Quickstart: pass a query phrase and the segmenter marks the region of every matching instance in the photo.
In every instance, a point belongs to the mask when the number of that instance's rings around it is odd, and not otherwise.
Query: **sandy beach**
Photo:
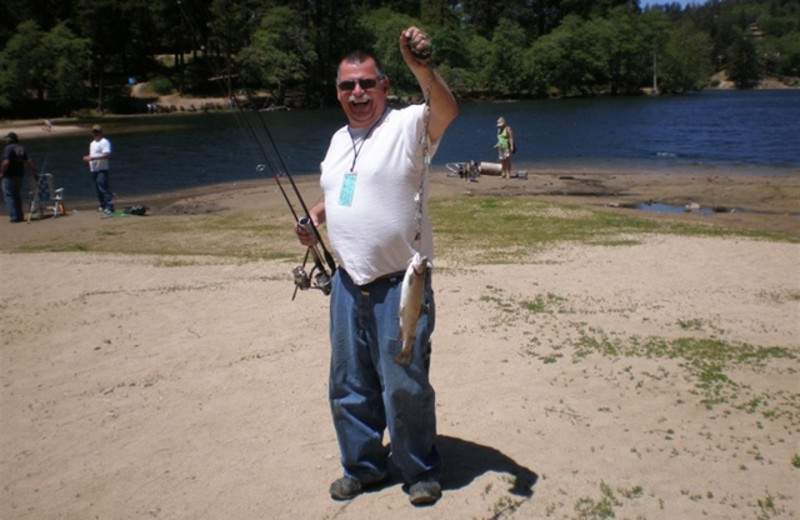
[[[2,304],[0,479],[0,519],[276,518],[293,519],[706,518],[796,518],[800,513],[800,274],[799,177],[617,174],[613,172],[537,172],[526,181],[483,177],[474,184],[435,171],[431,200],[480,200],[486,195],[537,200],[542,223],[579,214],[637,214],[643,218],[735,232],[687,235],[666,233],[629,234],[614,242],[565,241],[528,251],[515,262],[485,263],[443,250],[435,267],[437,315],[432,369],[444,466],[444,497],[432,508],[411,507],[399,479],[346,503],[330,500],[327,485],[341,474],[327,400],[327,298],[317,291],[302,291],[293,302],[290,270],[303,256],[289,231],[290,219],[273,181],[242,183],[154,196],[146,217],[102,218],[91,210],[14,225],[0,221],[0,258],[5,276]],[[626,208],[647,200],[721,209],[713,214],[644,212]],[[250,222],[242,233],[195,225],[207,217],[223,223]],[[308,201],[319,195],[314,179],[299,184]],[[256,258],[230,253],[265,242]],[[176,243],[191,254],[171,254],[163,235]]]

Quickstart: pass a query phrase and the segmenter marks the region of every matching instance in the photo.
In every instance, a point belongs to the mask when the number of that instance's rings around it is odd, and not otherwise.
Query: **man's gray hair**
[[[371,59],[375,62],[378,75],[382,79],[385,75],[382,65],[376,56],[367,52],[361,50],[357,50],[352,52],[343,58],[340,63],[359,64]],[[337,69],[337,78],[338,76],[338,67]]]

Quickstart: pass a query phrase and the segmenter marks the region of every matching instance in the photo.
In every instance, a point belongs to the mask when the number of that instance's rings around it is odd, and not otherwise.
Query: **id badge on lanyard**
[[[342,183],[341,190],[339,196],[339,205],[348,207],[352,205],[357,176],[355,172],[352,172],[345,174]]]

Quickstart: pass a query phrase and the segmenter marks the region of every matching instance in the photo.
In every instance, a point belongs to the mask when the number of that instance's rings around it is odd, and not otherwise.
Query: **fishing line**
[[[298,289],[317,288],[327,295],[330,291],[330,280],[336,268],[333,256],[326,246],[316,226],[312,220],[307,206],[281,154],[277,144],[263,116],[256,107],[252,110],[266,139],[262,139],[262,135],[234,93],[225,91],[221,84],[217,83],[224,97],[229,99],[240,117],[235,117],[248,142],[255,145],[260,155],[251,151],[257,164],[256,171],[263,173],[269,169],[295,221],[299,225],[314,238],[314,243],[307,248],[303,264],[293,270],[295,282],[295,296]],[[178,0],[177,4],[194,37],[202,34],[196,19],[188,12],[182,0]],[[233,76],[229,72],[221,73],[214,64],[215,59],[206,54],[206,62],[215,78],[231,80]],[[280,178],[285,175],[304,214],[300,217]],[[204,27],[210,27],[210,15],[205,7],[198,8],[195,2],[193,10],[201,16]],[[304,267],[310,254],[313,258],[315,264],[310,273],[306,273]],[[254,97],[246,87],[245,94],[252,105]],[[263,159],[266,165],[259,160]],[[310,283],[313,277],[314,284]]]
[[[423,164],[420,181],[417,192],[415,196],[415,213],[416,231],[414,239],[417,245],[417,250],[421,249],[421,238],[422,232],[424,192],[426,180],[430,178],[430,167],[431,159],[430,150],[431,144],[429,132],[430,119],[431,115],[431,91],[435,78],[433,69],[429,69],[430,74],[427,85],[423,87],[423,96],[426,107],[424,114],[424,132],[421,143],[422,147],[423,160]],[[417,50],[409,49],[414,56],[421,61],[427,62],[433,54],[433,47],[430,43],[427,48],[422,50]]]

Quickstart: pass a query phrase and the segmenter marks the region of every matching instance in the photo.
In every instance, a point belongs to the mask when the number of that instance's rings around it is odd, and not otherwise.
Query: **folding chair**
[[[473,182],[477,182],[477,178],[479,175],[479,170],[474,160],[473,161],[446,163],[445,166],[451,173],[446,174],[449,176],[458,176],[466,180]]]
[[[28,216],[29,223],[34,213],[38,213],[39,218],[44,218],[45,214],[52,212],[53,217],[57,217],[65,214],[64,198],[63,196],[64,188],[54,189],[54,184],[53,175],[49,173],[40,174],[38,182],[34,184],[31,194],[32,197],[30,210]]]
[[[466,163],[460,162],[445,163],[446,168],[451,172],[446,175],[451,176],[458,176],[462,178],[464,177],[465,167]]]

